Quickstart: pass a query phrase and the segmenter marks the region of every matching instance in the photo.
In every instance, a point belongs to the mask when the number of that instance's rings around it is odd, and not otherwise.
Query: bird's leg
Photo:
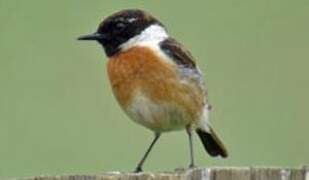
[[[138,164],[135,170],[133,171],[136,173],[143,171],[142,168],[143,165],[146,159],[154,145],[157,141],[159,138],[161,134],[159,133],[155,133],[155,136],[152,142],[148,148],[146,152]]]
[[[187,126],[186,129],[187,135],[188,133],[189,140],[190,156],[190,161],[189,168],[191,168],[195,167],[194,160],[193,144],[192,133],[192,128],[189,126]]]

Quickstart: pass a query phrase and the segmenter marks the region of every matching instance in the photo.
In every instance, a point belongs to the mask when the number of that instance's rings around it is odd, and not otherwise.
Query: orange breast
[[[177,66],[159,59],[160,57],[152,50],[147,47],[135,47],[118,54],[110,58],[108,62],[108,74],[115,96],[122,107],[125,108],[129,105],[137,90],[141,91],[154,102],[167,102],[172,103],[184,109],[192,116],[198,116],[203,107],[203,93],[200,89],[189,83],[181,83],[177,76],[176,70]]]

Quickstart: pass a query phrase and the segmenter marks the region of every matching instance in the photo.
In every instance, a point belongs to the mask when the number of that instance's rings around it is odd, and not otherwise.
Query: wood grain
[[[26,178],[19,178],[26,180],[309,180],[309,171],[307,167],[299,168],[273,168],[275,167],[268,168],[264,168],[260,167],[256,168],[246,167],[222,167],[218,168],[206,168],[184,169],[179,169],[172,172],[145,172],[136,174],[132,173],[111,172],[107,173],[91,175],[73,175],[51,176],[41,176]]]

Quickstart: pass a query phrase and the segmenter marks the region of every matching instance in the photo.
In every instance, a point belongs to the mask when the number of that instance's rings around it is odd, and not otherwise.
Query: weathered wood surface
[[[176,170],[173,172],[159,172],[155,173],[149,172],[145,172],[136,174],[132,173],[125,173],[115,172],[105,173],[93,175],[74,175],[52,176],[40,176],[29,178],[23,178],[26,180],[309,180],[309,169],[305,167],[301,168],[240,168],[242,167],[236,168],[199,168],[183,170]]]

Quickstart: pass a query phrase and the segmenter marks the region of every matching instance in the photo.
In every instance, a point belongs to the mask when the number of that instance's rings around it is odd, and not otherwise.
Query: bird
[[[90,40],[98,42],[103,48],[107,57],[107,73],[113,93],[124,112],[135,122],[145,127],[154,133],[154,138],[134,170],[137,173],[143,171],[143,165],[153,147],[163,133],[179,130],[185,130],[188,136],[190,160],[189,168],[195,168],[195,163],[193,145],[193,133],[196,132],[200,139],[206,151],[210,156],[226,158],[228,155],[226,148],[211,126],[209,120],[209,113],[211,110],[211,106],[208,101],[208,97],[206,85],[203,80],[201,71],[191,53],[179,42],[169,35],[166,27],[159,20],[149,13],[140,9],[125,9],[116,12],[103,19],[94,33],[78,37],[78,40]]]

